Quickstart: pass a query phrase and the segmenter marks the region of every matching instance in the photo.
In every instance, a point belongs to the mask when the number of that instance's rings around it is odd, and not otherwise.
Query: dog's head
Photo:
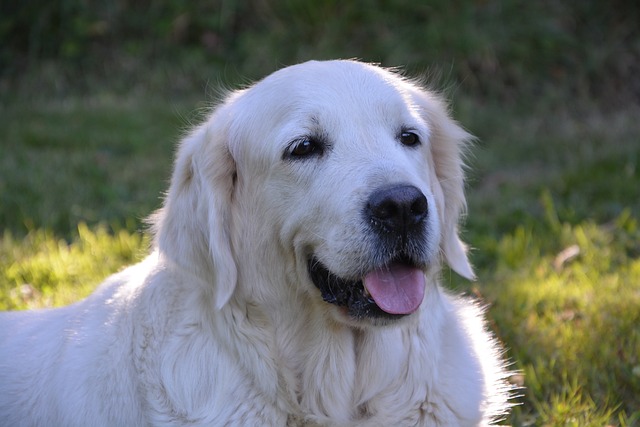
[[[451,120],[441,99],[390,70],[354,61],[310,62],[282,69],[247,89],[233,93],[213,113],[210,119],[184,140],[179,151],[170,191],[157,221],[157,243],[163,253],[201,277],[213,281],[217,307],[222,307],[235,292],[256,300],[276,300],[293,293],[286,301],[313,301],[347,322],[401,318],[417,311],[425,294],[425,277],[436,273],[443,257],[454,270],[466,278],[474,277],[464,247],[458,237],[457,224],[465,206],[461,150],[470,136]]]

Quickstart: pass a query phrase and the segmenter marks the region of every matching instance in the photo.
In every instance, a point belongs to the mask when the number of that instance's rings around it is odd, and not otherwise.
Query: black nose
[[[367,207],[367,212],[372,223],[383,230],[404,233],[411,232],[421,225],[428,213],[428,203],[426,198],[420,190],[412,185],[401,184],[389,187],[385,187],[374,192],[369,196]]]

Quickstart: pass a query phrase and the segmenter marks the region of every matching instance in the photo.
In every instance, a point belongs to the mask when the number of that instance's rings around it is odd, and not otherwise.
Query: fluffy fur
[[[439,268],[444,261],[465,278],[474,278],[456,227],[465,206],[461,152],[470,137],[450,118],[440,98],[393,71],[354,61],[307,62],[280,70],[247,89],[233,92],[180,144],[171,183],[163,208],[153,216],[155,239],[151,254],[143,261],[108,278],[90,297],[73,305],[51,310],[4,313],[0,315],[0,424],[10,426],[223,426],[392,426],[485,426],[508,412],[509,388],[500,349],[485,327],[482,311],[475,303],[449,294],[438,285]],[[343,308],[324,301],[309,276],[308,263],[311,254],[337,275],[363,274],[383,252],[361,213],[372,190],[396,183],[407,183],[423,192],[429,207],[421,249],[426,288],[419,310],[396,320],[349,316]],[[322,146],[308,156],[297,156],[292,147],[306,139]],[[397,138],[408,129],[421,140],[419,146],[404,146]]]

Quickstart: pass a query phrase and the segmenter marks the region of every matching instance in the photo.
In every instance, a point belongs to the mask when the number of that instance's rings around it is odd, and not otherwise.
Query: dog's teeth
[[[365,286],[364,288],[363,286],[364,291],[363,289],[363,295],[366,297],[371,297],[371,295]]]

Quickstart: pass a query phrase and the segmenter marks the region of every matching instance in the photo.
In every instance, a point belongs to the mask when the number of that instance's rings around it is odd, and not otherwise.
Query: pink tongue
[[[419,269],[399,264],[393,264],[389,266],[375,270],[367,274],[364,278],[364,285],[378,306],[384,311],[391,314],[408,314],[416,311],[423,299],[425,288],[425,282],[424,273]]]

